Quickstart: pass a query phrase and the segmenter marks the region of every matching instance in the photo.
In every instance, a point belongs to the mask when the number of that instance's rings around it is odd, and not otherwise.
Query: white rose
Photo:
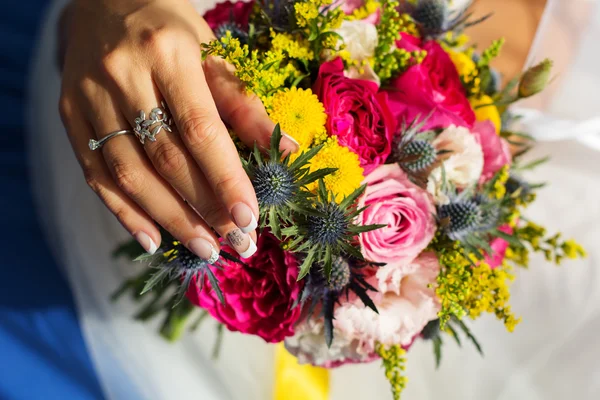
[[[345,44],[345,49],[349,52],[352,59],[358,61],[364,61],[374,56],[376,45],[377,47],[378,40],[376,27],[372,24],[360,20],[346,21],[346,19],[336,31],[343,39]]]
[[[440,134],[432,143],[438,151],[443,150],[450,151],[442,163],[445,174],[446,180],[458,188],[463,189],[475,184],[478,182],[483,169],[484,161],[483,151],[474,134],[470,132],[467,128],[451,125]],[[442,165],[433,170],[429,178],[428,186],[428,190],[436,199],[437,203],[444,203],[446,198],[441,191],[442,183]]]

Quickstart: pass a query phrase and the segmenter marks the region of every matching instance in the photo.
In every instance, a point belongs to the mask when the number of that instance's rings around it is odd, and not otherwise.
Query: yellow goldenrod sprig
[[[406,385],[407,379],[404,375],[405,365],[406,360],[405,357],[406,351],[399,345],[393,345],[386,348],[383,344],[378,343],[375,350],[382,360],[382,364],[385,370],[385,375],[390,384],[394,400],[399,400],[401,397],[401,393]]]

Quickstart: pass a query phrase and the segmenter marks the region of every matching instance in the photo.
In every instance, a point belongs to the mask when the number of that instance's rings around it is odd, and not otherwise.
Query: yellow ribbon
[[[274,400],[327,400],[329,397],[329,372],[327,369],[316,367],[309,365],[300,365],[295,357],[288,352],[281,342],[276,349],[274,395]]]

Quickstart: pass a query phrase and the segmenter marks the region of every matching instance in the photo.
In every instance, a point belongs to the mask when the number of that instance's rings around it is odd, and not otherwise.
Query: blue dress
[[[0,287],[0,399],[103,399],[102,392],[82,336],[69,286],[60,272],[42,235],[33,204],[27,170],[23,121],[27,72],[36,32],[47,3],[43,0],[30,0],[26,2],[11,2],[7,13],[0,13],[0,111],[0,194],[0,268],[2,272]]]

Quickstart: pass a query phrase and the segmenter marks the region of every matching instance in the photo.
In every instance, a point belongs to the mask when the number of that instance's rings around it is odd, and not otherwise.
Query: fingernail
[[[231,213],[235,223],[240,229],[244,233],[248,233],[255,230],[258,224],[255,216],[250,207],[243,203],[238,203],[231,208]]]
[[[234,229],[226,235],[227,240],[237,253],[243,258],[249,258],[255,253],[257,249],[256,245],[253,241],[248,234],[244,234],[240,229]]]
[[[284,132],[282,132],[282,138],[280,143],[280,147],[291,150],[293,154],[294,153],[298,151],[300,147],[299,143],[290,135]]]
[[[158,247],[154,241],[150,238],[150,236],[143,232],[138,232],[133,236],[144,249],[148,254],[153,255],[156,251]]]
[[[219,258],[219,254],[209,241],[202,238],[194,238],[189,241],[187,245],[188,249],[198,256],[206,261],[211,264],[215,263]]]

